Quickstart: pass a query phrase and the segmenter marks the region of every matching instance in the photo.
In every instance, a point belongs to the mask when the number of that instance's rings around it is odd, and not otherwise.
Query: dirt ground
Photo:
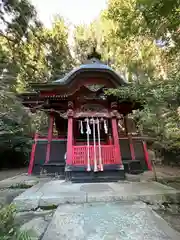
[[[0,181],[6,179],[6,178],[10,178],[23,173],[27,173],[27,166],[26,168],[12,169],[0,170]]]
[[[179,177],[180,179],[180,167],[175,167],[167,166],[161,165],[163,166],[155,166],[156,172],[162,174],[162,175],[166,175],[168,178],[168,176],[175,177]]]
[[[157,175],[158,181],[162,183],[178,190],[180,190],[180,167],[162,166],[155,166],[155,168]],[[175,230],[180,232],[180,207],[179,205],[175,206],[175,210],[173,205],[171,206],[170,204],[169,209],[164,210],[158,210],[156,211],[163,219],[167,221],[170,226],[175,229]]]
[[[180,232],[180,213],[171,213],[168,211],[156,210],[156,211],[170,226],[177,231]]]

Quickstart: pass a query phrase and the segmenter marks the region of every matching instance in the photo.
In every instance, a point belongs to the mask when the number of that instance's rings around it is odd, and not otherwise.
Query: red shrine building
[[[106,96],[104,90],[110,88],[115,88],[128,87],[128,84],[111,68],[103,63],[98,59],[92,57],[83,64],[70,72],[64,77],[53,82],[35,83],[31,85],[33,92],[29,93],[24,93],[20,95],[24,105],[33,110],[38,108],[46,113],[49,120],[47,133],[43,135],[36,132],[34,138],[28,172],[30,174],[38,174],[42,173],[51,174],[57,174],[61,177],[74,182],[85,181],[116,181],[125,178],[125,173],[137,174],[146,171],[151,170],[151,164],[148,158],[148,154],[145,139],[140,135],[136,129],[135,122],[127,116],[140,107],[138,103],[131,102],[126,99],[117,99],[111,96]]]

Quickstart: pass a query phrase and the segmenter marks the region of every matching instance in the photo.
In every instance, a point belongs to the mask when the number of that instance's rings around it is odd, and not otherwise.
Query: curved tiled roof
[[[55,81],[53,81],[53,83],[63,85],[68,84],[76,75],[76,74],[84,72],[100,72],[109,73],[112,77],[114,79],[121,85],[124,85],[128,83],[120,76],[110,67],[109,66],[104,64],[97,60],[94,60],[93,62],[85,64],[80,65],[79,67],[74,69],[71,71],[66,75],[62,78]]]

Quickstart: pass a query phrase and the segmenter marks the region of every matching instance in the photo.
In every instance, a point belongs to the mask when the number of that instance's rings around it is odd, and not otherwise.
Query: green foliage
[[[178,109],[180,102],[180,87],[179,80],[177,83],[175,79],[169,79],[167,80],[159,81],[154,81],[151,83],[147,82],[142,84],[134,83],[126,87],[117,89],[110,89],[105,93],[109,95],[113,95],[121,99],[129,99],[132,101],[139,101],[143,106],[143,110],[134,112],[134,117],[138,120],[139,128],[146,134],[154,138],[158,145],[163,148],[171,150],[176,151],[180,149],[180,134],[179,125],[180,117]]]
[[[147,0],[138,0],[136,4],[138,9],[139,9],[146,23],[148,28],[151,32],[157,38],[161,37],[161,38],[169,41],[169,37],[171,37],[175,42],[179,42],[179,22],[178,20],[180,16],[180,1],[178,0],[151,0],[153,1]],[[168,36],[167,33],[171,33]]]
[[[43,26],[38,19],[35,9],[28,0],[14,0],[12,1],[2,1],[0,8],[0,23],[3,27],[0,31],[0,77],[1,81],[0,94],[0,153],[8,150],[21,152],[28,155],[30,149],[31,139],[36,129],[47,133],[47,116],[45,117],[42,113],[35,116],[28,111],[16,97],[17,92],[22,92],[30,90],[30,82],[42,82],[54,80],[63,74],[74,65],[74,61],[71,55],[68,43],[68,27],[62,18],[58,17],[55,18],[52,28],[48,29]]]
[[[20,183],[18,184],[14,184],[9,187],[11,189],[27,189],[32,187],[34,185],[30,185],[25,183]],[[37,183],[38,183],[38,182],[37,181]]]
[[[3,24],[4,28],[0,30],[0,77],[1,81],[0,96],[0,145],[1,149],[14,148],[20,151],[28,151],[30,137],[36,128],[43,133],[47,132],[47,119],[44,113],[30,114],[15,97],[17,92],[21,92],[30,89],[30,82],[44,82],[61,77],[77,63],[83,62],[94,46],[102,54],[102,60],[108,63],[131,83],[128,87],[108,91],[107,94],[112,94],[116,96],[120,99],[127,98],[133,101],[139,101],[144,105],[144,110],[136,112],[135,116],[139,122],[139,127],[147,134],[154,137],[163,148],[174,149],[180,149],[179,114],[180,97],[179,72],[179,62],[180,58],[179,49],[179,28],[180,0],[109,0],[107,8],[99,15],[98,19],[94,21],[89,25],[81,25],[76,27],[74,33],[74,44],[73,49],[76,61],[73,59],[68,42],[69,32],[68,26],[62,18],[58,16],[55,18],[51,29],[47,29],[39,22],[36,12],[34,8],[28,0],[11,0],[2,2],[0,9],[0,24]],[[161,47],[156,44],[156,40],[161,40]]]
[[[109,49],[103,59],[110,59],[111,66],[120,72],[131,83],[128,87],[124,87],[119,89],[111,89],[105,93],[115,95],[120,100],[124,98],[134,101],[140,101],[145,109],[135,112],[134,117],[139,121],[139,128],[146,134],[153,137],[162,148],[179,151],[180,150],[179,113],[180,98],[179,71],[179,16],[180,0],[163,0],[159,1],[155,0],[151,1],[147,0],[108,0],[108,9],[104,11],[99,20],[100,21],[106,20],[110,26],[106,31],[106,49]],[[163,47],[159,47],[156,43],[157,38],[160,42]],[[101,52],[104,54],[103,47]]]
[[[5,151],[14,149],[16,151],[20,152],[24,152],[24,154],[28,154],[30,143],[30,138],[32,134],[31,121],[29,114],[22,105],[17,99],[14,93],[10,92],[7,88],[1,88],[0,91],[0,103],[1,101],[0,108],[0,146],[1,150]]]
[[[18,226],[16,226],[14,222],[14,218],[16,211],[15,207],[12,205],[8,205],[10,206],[2,207],[0,209],[0,240],[29,240],[31,239],[28,233],[26,232],[21,232],[18,230]]]
[[[45,35],[46,47],[48,48],[48,52],[46,55],[46,60],[48,64],[48,70],[50,73],[50,80],[53,80],[63,75],[69,70],[70,71],[74,65],[74,61],[71,55],[68,43],[68,28],[65,23],[63,19],[57,16],[54,20],[52,27],[50,30],[45,30]]]

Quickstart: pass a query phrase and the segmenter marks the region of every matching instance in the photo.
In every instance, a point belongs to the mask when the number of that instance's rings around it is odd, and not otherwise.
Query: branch
[[[4,32],[0,31],[0,36],[1,36],[8,40],[9,41],[13,42],[14,44],[15,42],[15,40],[11,38],[4,34],[2,33]]]

